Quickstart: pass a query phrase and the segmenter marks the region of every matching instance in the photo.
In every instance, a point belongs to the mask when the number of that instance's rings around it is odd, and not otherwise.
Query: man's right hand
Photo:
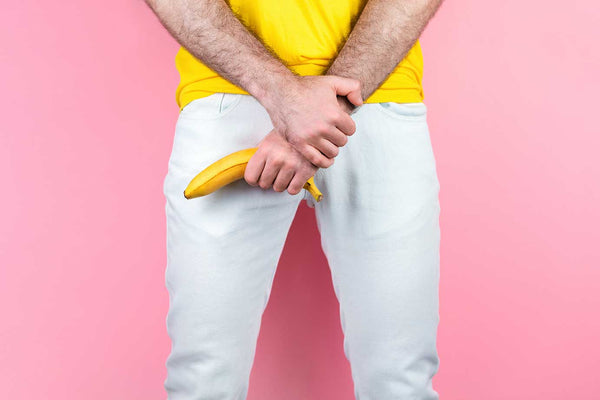
[[[346,109],[342,108],[337,96],[344,96],[355,106],[363,105],[360,82],[353,79],[330,75],[308,76],[300,76],[294,75],[292,79],[286,79],[279,89],[268,94],[261,102],[265,107],[269,114],[275,129],[281,135],[301,154],[316,167],[327,168],[333,164],[333,159],[339,154],[339,148],[345,145],[348,139],[356,130],[355,124]]]

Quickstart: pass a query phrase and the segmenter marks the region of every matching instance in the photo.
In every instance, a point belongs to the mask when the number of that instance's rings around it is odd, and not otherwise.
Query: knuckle
[[[281,166],[285,161],[285,157],[282,155],[278,154],[274,156],[273,157],[271,161],[272,163],[273,164],[277,166]]]
[[[316,128],[317,129],[317,133],[325,133],[329,131],[331,126],[330,124],[325,122],[326,121],[321,121],[323,122],[319,122]]]
[[[322,121],[318,121],[311,124],[309,129],[307,129],[307,137],[314,139],[318,137],[322,131],[325,125],[326,124]]]
[[[298,165],[298,160],[294,158],[288,158],[283,164],[283,169],[292,170],[292,171],[297,169]]]
[[[328,113],[327,118],[328,116],[328,120],[334,123],[338,123],[342,119],[342,115],[339,113],[335,111],[331,111],[333,112]]]
[[[307,181],[310,176],[312,176],[311,171],[316,168],[312,168],[312,164],[308,164],[301,167],[297,172],[297,179],[303,180],[302,179],[306,178]]]
[[[315,131],[314,127],[312,130],[309,126],[301,131],[301,135],[300,135],[305,141],[308,140],[312,140],[315,136]]]

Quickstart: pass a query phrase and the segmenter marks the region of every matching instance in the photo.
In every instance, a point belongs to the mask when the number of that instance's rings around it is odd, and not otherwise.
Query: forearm
[[[245,90],[264,104],[269,101],[268,97],[278,89],[294,81],[296,75],[241,23],[223,0],[144,0],[158,17],[161,23],[178,42],[193,55],[224,78]]]
[[[362,98],[367,99],[383,82],[398,64],[403,59],[419,37],[427,24],[441,4],[442,0],[369,0],[365,6],[348,39],[327,71],[326,75],[334,75],[352,78],[361,81]]]

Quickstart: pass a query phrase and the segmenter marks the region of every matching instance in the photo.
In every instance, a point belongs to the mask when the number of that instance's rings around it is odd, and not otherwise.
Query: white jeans
[[[435,400],[439,397],[432,387],[432,379],[439,365],[436,343],[438,320],[439,242],[439,186],[426,117],[426,106],[422,103],[365,103],[352,115],[358,128],[338,154],[332,167],[317,170],[314,179],[324,198],[317,204],[305,189],[296,195],[248,185],[243,178],[204,197],[188,200],[183,197],[184,188],[197,173],[216,160],[237,150],[254,147],[273,127],[265,108],[252,95],[217,93],[192,101],[182,110],[177,121],[173,146],[164,185],[167,225],[167,254],[166,283],[170,300],[166,328],[173,344],[167,363],[167,377],[164,384],[170,400],[242,400],[246,398],[262,315],[266,307],[277,265],[290,226],[301,201],[314,208],[323,250],[328,260],[336,296],[339,302],[344,339],[343,348],[351,367],[356,400]]]

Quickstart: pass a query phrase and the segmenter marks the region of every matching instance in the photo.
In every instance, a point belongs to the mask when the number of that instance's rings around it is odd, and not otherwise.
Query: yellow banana
[[[184,192],[185,198],[190,199],[206,195],[211,193],[226,185],[243,178],[247,164],[258,148],[254,147],[241,150],[230,154],[216,161],[197,174],[190,182]],[[317,202],[321,200],[322,194],[314,183],[314,176],[307,180],[303,187],[312,195]]]

